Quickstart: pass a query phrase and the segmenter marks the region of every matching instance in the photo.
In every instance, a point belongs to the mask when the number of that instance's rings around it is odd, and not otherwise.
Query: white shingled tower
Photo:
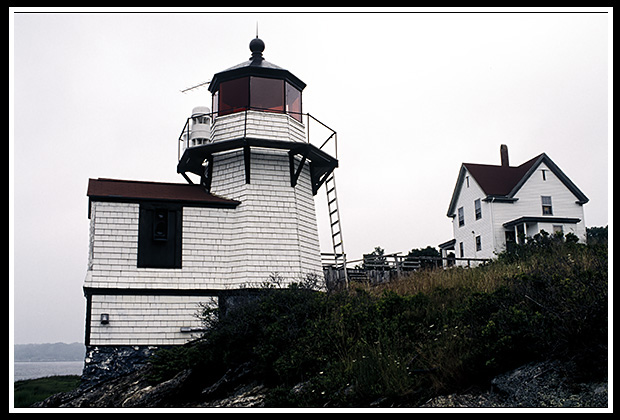
[[[87,303],[85,340],[87,348],[85,375],[98,376],[110,365],[122,366],[142,357],[156,347],[183,344],[200,334],[202,325],[196,316],[201,304],[218,302],[221,306],[238,291],[256,288],[277,277],[283,286],[315,276],[323,276],[314,198],[320,187],[326,183],[336,259],[344,259],[344,251],[335,251],[342,246],[336,200],[329,198],[335,191],[333,172],[338,165],[337,158],[323,150],[324,145],[335,140],[335,132],[326,138],[308,139],[309,123],[319,121],[302,112],[302,92],[306,84],[288,71],[263,59],[264,42],[255,37],[250,44],[251,56],[249,60],[214,75],[209,85],[213,108],[195,107],[179,137],[179,158],[177,170],[188,182],[168,183],[97,178],[88,181],[90,230],[89,264],[84,286]]]
[[[227,287],[261,283],[276,273],[287,282],[298,281],[309,274],[322,275],[321,257],[313,196],[338,164],[336,159],[308,142],[302,109],[302,94],[305,84],[290,72],[266,61],[262,55],[264,44],[258,37],[250,42],[251,59],[214,75],[209,87],[212,97],[213,112],[204,113],[202,118],[213,121],[209,139],[193,144],[195,130],[203,130],[203,124],[196,124],[196,113],[183,131],[182,139],[191,139],[179,160],[177,170],[191,183],[188,172],[199,176],[201,185],[210,193],[240,201],[234,218],[226,222],[232,226],[234,233],[224,247],[228,247],[230,268],[225,280]]]

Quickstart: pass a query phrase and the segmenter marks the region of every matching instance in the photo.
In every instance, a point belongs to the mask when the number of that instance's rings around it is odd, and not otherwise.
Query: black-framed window
[[[475,218],[476,220],[481,219],[482,215],[481,208],[481,201],[480,199],[476,199],[474,202],[475,212]]]
[[[459,227],[465,226],[464,225],[464,209],[465,208],[462,207],[458,208],[458,223]]]
[[[165,203],[141,203],[139,213],[138,247],[137,268],[181,268],[182,220],[182,207],[178,205]]]

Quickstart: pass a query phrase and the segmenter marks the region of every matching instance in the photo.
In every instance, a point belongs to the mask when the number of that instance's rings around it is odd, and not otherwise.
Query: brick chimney
[[[501,166],[503,167],[507,167],[509,166],[509,162],[508,149],[506,145],[502,144],[500,147]]]

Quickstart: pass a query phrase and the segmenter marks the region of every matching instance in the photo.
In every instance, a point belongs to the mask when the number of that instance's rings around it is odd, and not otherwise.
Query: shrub
[[[605,249],[541,235],[512,254],[505,253],[491,263],[473,269],[421,270],[386,285],[331,293],[317,292],[295,285],[286,289],[269,288],[222,313],[218,310],[205,310],[203,317],[210,330],[199,340],[184,347],[159,353],[152,363],[159,377],[169,377],[176,370],[189,367],[202,371],[205,381],[216,379],[230,368],[249,363],[255,373],[271,390],[266,403],[270,406],[366,406],[371,403],[415,406],[438,394],[458,391],[477,384],[486,384],[492,376],[533,360],[553,357],[574,359],[580,372],[601,372],[592,367],[606,366],[607,322],[607,254]]]

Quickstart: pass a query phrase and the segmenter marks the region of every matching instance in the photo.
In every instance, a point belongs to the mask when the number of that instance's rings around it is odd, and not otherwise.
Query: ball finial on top
[[[263,52],[265,48],[265,44],[264,43],[260,38],[256,37],[250,42],[249,46],[252,53],[252,58],[254,58],[258,57],[262,58],[262,52]]]

